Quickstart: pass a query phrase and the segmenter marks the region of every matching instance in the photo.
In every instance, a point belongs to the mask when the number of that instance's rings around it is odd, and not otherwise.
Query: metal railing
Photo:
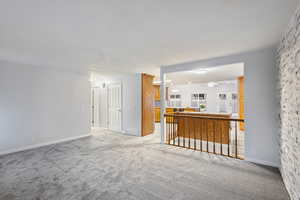
[[[211,153],[240,159],[244,159],[244,131],[241,131],[240,128],[241,123],[245,123],[243,119],[214,117],[181,114],[179,113],[175,113],[173,114],[164,114],[165,122],[165,143],[171,145]]]

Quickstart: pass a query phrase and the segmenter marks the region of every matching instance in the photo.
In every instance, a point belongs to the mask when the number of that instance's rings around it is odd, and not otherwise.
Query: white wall
[[[218,102],[218,93],[225,93],[227,94],[238,93],[238,89],[237,80],[228,80],[226,84],[223,80],[223,82],[215,82],[219,84],[218,85],[214,87],[208,87],[208,83],[188,84],[173,85],[169,86],[169,95],[174,94],[180,94],[181,96],[182,107],[191,107],[191,94],[196,93],[203,93],[207,94],[207,106],[206,111],[208,112],[212,112],[214,113],[219,112]],[[227,106],[228,111],[226,112],[231,113],[232,110],[229,104]],[[178,90],[178,92],[174,92],[171,90]],[[231,99],[231,96],[226,97]],[[229,103],[230,100],[226,101]]]
[[[135,75],[130,75],[124,76],[121,78],[122,84],[123,99],[122,103],[123,107],[123,111],[122,115],[123,119],[123,131],[128,134],[140,136],[141,134],[141,75],[139,74],[133,74]]]
[[[107,128],[107,83],[121,82],[122,86],[122,132],[126,134],[140,136],[141,134],[141,74],[130,74],[128,75],[115,76],[107,77],[100,77],[106,80],[104,81],[98,80],[102,83],[106,83],[106,87],[100,89],[100,126]]]
[[[244,63],[245,85],[245,136],[245,156],[247,160],[267,165],[275,166],[279,166],[279,149],[278,126],[278,120],[277,116],[278,110],[278,100],[276,97],[276,81],[277,73],[275,65],[275,60],[276,48],[274,47],[233,55],[209,59],[184,63],[170,66],[161,67],[161,78],[166,73],[167,73],[198,69],[205,65],[205,68],[219,66],[236,63]],[[161,106],[165,106],[163,102]]]
[[[246,158],[255,162],[260,162],[267,165],[280,166],[279,157],[279,133],[278,135],[279,121],[277,115],[279,107],[278,106],[278,99],[276,94],[277,72],[275,61],[276,50],[272,48],[267,50],[254,52],[248,60],[246,60],[245,67],[245,109],[246,123],[245,125],[246,129],[245,140]]]
[[[299,4],[286,29],[279,46],[278,47],[278,66],[278,89],[277,91],[280,102],[279,106],[281,111],[278,113],[280,121],[280,126],[279,130],[280,136],[280,153],[281,167],[280,169],[283,180],[290,195],[290,200],[300,200],[300,126],[300,28],[300,4]]]
[[[69,72],[57,71],[49,69],[3,61],[0,61],[0,153],[8,152],[20,149],[72,138],[89,134],[90,130],[90,85],[88,81],[88,76]]]

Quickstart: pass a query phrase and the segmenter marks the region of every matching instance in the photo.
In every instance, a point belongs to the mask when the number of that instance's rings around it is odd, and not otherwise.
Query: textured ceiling
[[[199,68],[199,70],[170,73],[167,74],[166,79],[173,81],[170,83],[174,84],[178,84],[199,83],[203,83],[219,81],[232,80],[238,79],[236,78],[244,75],[244,67],[243,63],[238,63],[236,64],[227,65],[223,66],[219,66],[205,69],[206,68]],[[202,74],[198,72],[203,70],[207,71],[206,72]]]
[[[85,71],[91,69],[104,74],[119,73],[144,72],[157,74],[161,65],[166,65],[193,60],[226,55],[270,46],[276,44],[280,39],[282,32],[287,25],[288,20],[294,11],[300,0],[191,0],[187,1],[179,0],[66,0],[0,0],[0,59],[8,60],[50,67]]]

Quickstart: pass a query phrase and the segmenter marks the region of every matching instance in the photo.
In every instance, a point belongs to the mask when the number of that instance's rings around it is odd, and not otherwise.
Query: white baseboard
[[[54,144],[70,141],[82,138],[91,136],[91,134],[87,134],[85,135],[78,136],[62,139],[58,140],[49,142],[43,143],[32,145],[27,146],[18,148],[11,149],[0,152],[0,155],[4,155],[14,153],[23,151],[37,148]]]
[[[139,136],[139,135],[136,131],[135,129],[129,129],[127,130],[122,130],[122,133],[126,135],[133,136]]]
[[[249,162],[252,162],[258,164],[269,166],[279,168],[280,166],[280,164],[278,163],[271,162],[257,159],[249,158],[244,159]]]

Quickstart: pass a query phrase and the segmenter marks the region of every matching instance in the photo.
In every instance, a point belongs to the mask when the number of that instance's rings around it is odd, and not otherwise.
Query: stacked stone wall
[[[278,50],[277,62],[278,72],[278,94],[280,101],[280,111],[279,115],[280,121],[280,147],[281,171],[284,182],[292,200],[300,200],[300,9],[298,9],[294,16],[293,16],[280,44]]]

